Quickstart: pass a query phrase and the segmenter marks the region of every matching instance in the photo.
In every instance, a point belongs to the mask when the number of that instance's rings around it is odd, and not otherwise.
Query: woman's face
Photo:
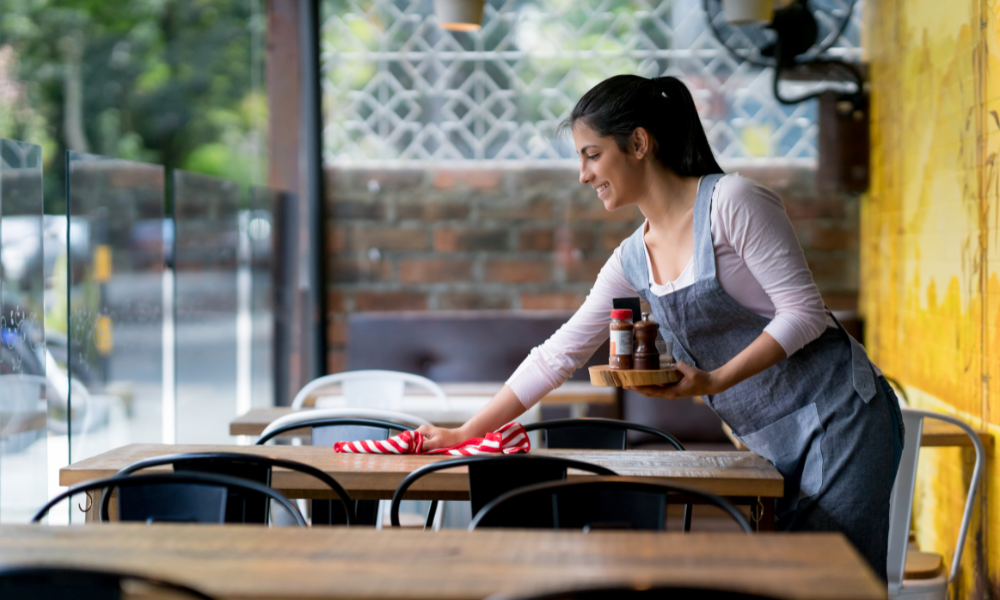
[[[585,123],[578,121],[573,127],[572,131],[575,145],[580,158],[580,182],[589,185],[596,190],[599,199],[603,202],[606,209],[612,211],[637,201],[642,195],[645,186],[641,159],[631,153],[623,152],[613,137],[600,135]]]

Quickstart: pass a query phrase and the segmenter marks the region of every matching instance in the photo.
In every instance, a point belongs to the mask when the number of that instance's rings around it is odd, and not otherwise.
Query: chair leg
[[[684,515],[683,532],[690,532],[691,527],[693,507],[691,504],[686,504],[684,510]]]
[[[433,500],[430,505],[425,522],[425,530],[434,528],[434,522],[436,514],[438,507],[438,500]]]

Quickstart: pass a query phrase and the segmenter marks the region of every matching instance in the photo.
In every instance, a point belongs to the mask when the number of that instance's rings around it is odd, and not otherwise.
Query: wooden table
[[[0,439],[20,433],[47,428],[47,413],[43,411],[0,411]]]
[[[973,447],[972,441],[962,429],[950,423],[934,419],[924,419],[920,447]],[[994,444],[993,437],[987,430],[973,428],[981,440],[987,452],[992,452]],[[723,430],[735,447],[739,449],[745,449],[744,445],[733,435],[731,429],[723,422]]]
[[[622,584],[709,586],[785,599],[858,600],[886,599],[886,587],[840,534],[780,534],[757,536],[724,533],[580,532],[511,530],[451,531],[377,531],[365,528],[268,529],[257,526],[227,526],[108,524],[94,527],[0,526],[0,567],[19,565],[56,565],[112,569],[139,573],[187,584],[220,600],[304,600],[335,599],[397,600],[478,600],[495,593],[528,595],[560,589]]]
[[[972,441],[964,431],[953,424],[935,419],[924,419],[920,447],[973,447]],[[987,451],[992,450],[994,444],[992,435],[984,429],[973,428],[979,436]]]
[[[169,454],[191,452],[237,452],[278,457],[312,465],[336,479],[354,499],[389,499],[406,475],[423,465],[449,459],[443,456],[411,455],[363,455],[334,453],[330,448],[309,446],[246,446],[131,444],[75,463],[59,470],[60,486],[69,486],[95,479],[112,476],[120,469],[139,460]],[[604,466],[625,477],[685,485],[733,499],[737,503],[756,504],[757,498],[777,498],[784,494],[784,479],[775,467],[758,455],[748,452],[713,452],[649,450],[608,451],[538,449],[531,454],[570,458]],[[467,468],[458,468],[433,473],[419,480],[408,492],[407,499],[467,500],[468,496]],[[319,481],[299,472],[277,469],[272,474],[272,486],[292,498],[328,498],[333,496]],[[761,529],[773,529],[773,502],[763,502],[766,509],[761,522]],[[569,479],[591,476],[581,472],[569,471]]]
[[[439,384],[452,402],[452,411],[443,411],[436,407],[427,408],[426,402],[409,411],[404,403],[403,412],[411,412],[441,426],[456,426],[463,423],[485,405],[503,386],[503,382],[474,382],[470,383],[445,383]],[[618,395],[614,388],[595,387],[588,382],[568,381],[544,397],[541,402],[546,405],[563,405],[571,407],[575,416],[585,416],[585,411],[580,408],[592,404],[614,404]],[[244,435],[259,436],[266,426],[278,418],[298,411],[288,407],[255,408],[231,421],[229,435]],[[321,406],[341,406],[343,401],[339,384],[316,391],[316,395],[305,399],[308,407],[314,399]],[[425,389],[408,390],[407,397],[418,401],[432,397]],[[309,407],[298,410],[311,410]]]

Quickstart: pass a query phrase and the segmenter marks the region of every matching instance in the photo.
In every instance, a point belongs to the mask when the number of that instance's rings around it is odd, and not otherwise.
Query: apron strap
[[[711,227],[711,205],[713,192],[717,183],[726,174],[711,174],[703,177],[698,187],[694,209],[693,220],[693,261],[695,280],[716,279],[716,265]]]

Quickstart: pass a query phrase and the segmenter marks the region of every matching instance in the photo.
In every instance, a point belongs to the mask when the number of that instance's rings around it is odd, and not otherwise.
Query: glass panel
[[[239,187],[235,182],[174,170],[173,175],[173,206],[175,227],[177,432],[177,443],[233,443],[228,433],[228,424],[237,414],[237,270]]]
[[[27,522],[47,498],[47,428],[45,338],[43,326],[45,284],[43,243],[43,183],[40,145],[0,139],[0,260],[2,307],[0,311],[0,522]]]
[[[274,369],[274,342],[275,338],[274,319],[274,298],[275,288],[273,275],[274,257],[273,245],[276,235],[274,215],[281,195],[273,190],[255,187],[250,191],[250,214],[247,227],[250,249],[250,258],[252,281],[251,301],[252,335],[251,358],[251,404],[253,408],[275,406]]]
[[[72,381],[70,388],[71,423],[70,434],[71,461],[77,461],[132,442],[160,442],[163,438],[164,390],[163,349],[164,213],[164,167],[80,153],[70,152],[67,159],[70,319],[62,352],[63,368],[68,368]]]

